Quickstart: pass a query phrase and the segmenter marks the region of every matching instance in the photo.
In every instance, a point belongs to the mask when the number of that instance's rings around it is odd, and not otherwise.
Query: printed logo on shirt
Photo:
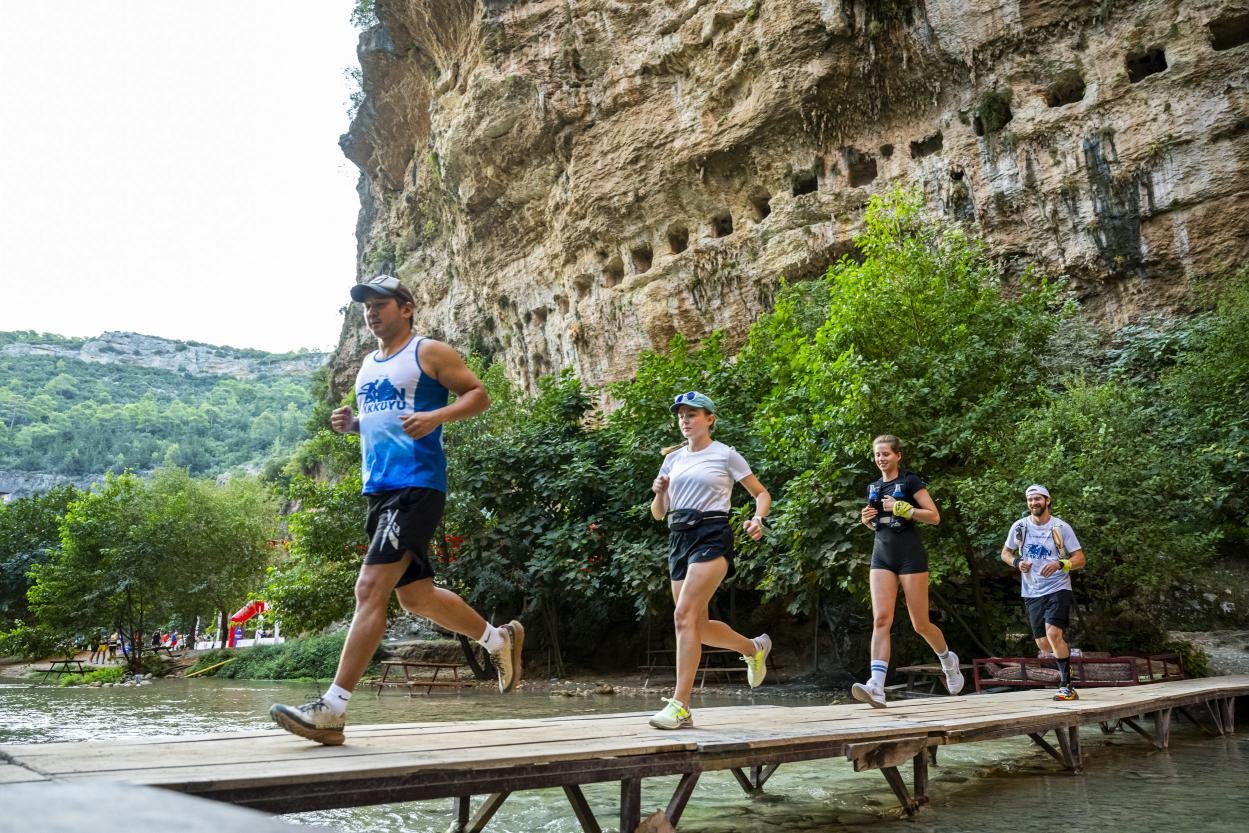
[[[406,390],[402,388],[397,388],[386,378],[371,381],[361,387],[362,400],[361,409],[363,413],[372,413],[390,410],[404,410],[406,406]]]

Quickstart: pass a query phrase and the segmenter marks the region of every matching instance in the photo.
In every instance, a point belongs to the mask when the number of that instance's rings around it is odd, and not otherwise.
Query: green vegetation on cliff
[[[244,379],[221,375],[203,375],[108,361],[86,361],[62,355],[0,353],[0,469],[81,477],[131,469],[145,471],[164,466],[186,468],[194,475],[214,475],[239,466],[257,466],[277,457],[289,455],[305,437],[304,423],[312,407],[309,373],[281,374]],[[51,345],[76,349],[83,340],[21,332],[0,334],[0,345]],[[272,355],[253,350],[209,348],[223,359],[267,363],[293,358],[296,354]],[[170,342],[172,349],[205,346],[188,343]]]

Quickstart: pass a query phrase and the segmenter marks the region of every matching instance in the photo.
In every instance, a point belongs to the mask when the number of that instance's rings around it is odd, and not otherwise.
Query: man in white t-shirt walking
[[[1071,526],[1049,512],[1051,500],[1048,490],[1043,485],[1032,485],[1025,490],[1029,516],[1017,520],[1012,526],[1001,554],[1002,561],[1021,573],[1021,594],[1025,601],[1032,634],[1039,649],[1054,656],[1060,679],[1060,687],[1053,699],[1063,701],[1080,699],[1070,682],[1070,651],[1063,634],[1069,624],[1073,596],[1070,572],[1085,567],[1085,556]]]

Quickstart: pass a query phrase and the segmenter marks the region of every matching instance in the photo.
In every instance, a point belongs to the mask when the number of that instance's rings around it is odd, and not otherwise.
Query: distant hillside
[[[304,424],[312,407],[311,382],[327,355],[305,351],[283,354],[170,340],[114,331],[93,339],[79,339],[29,332],[0,332],[0,491],[18,495],[47,488],[52,482],[87,481],[128,468],[144,472],[161,466],[184,466],[197,476],[215,475],[235,468],[258,469],[268,460],[288,452],[305,437]]]

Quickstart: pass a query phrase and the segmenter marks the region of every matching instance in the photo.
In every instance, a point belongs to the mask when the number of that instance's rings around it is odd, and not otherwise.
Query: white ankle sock
[[[331,685],[324,694],[322,698],[330,708],[337,715],[342,715],[347,709],[348,703],[353,693],[335,684]]]
[[[478,642],[485,648],[488,653],[493,653],[501,649],[505,643],[505,639],[500,629],[493,626],[487,623],[486,628]]]
[[[870,684],[874,687],[883,689],[888,667],[888,662],[884,660],[877,660],[875,659],[871,661],[871,671]]]
[[[957,656],[951,651],[947,649],[947,651],[943,653],[936,653],[941,665],[945,668],[949,668],[953,666],[957,663]]]

